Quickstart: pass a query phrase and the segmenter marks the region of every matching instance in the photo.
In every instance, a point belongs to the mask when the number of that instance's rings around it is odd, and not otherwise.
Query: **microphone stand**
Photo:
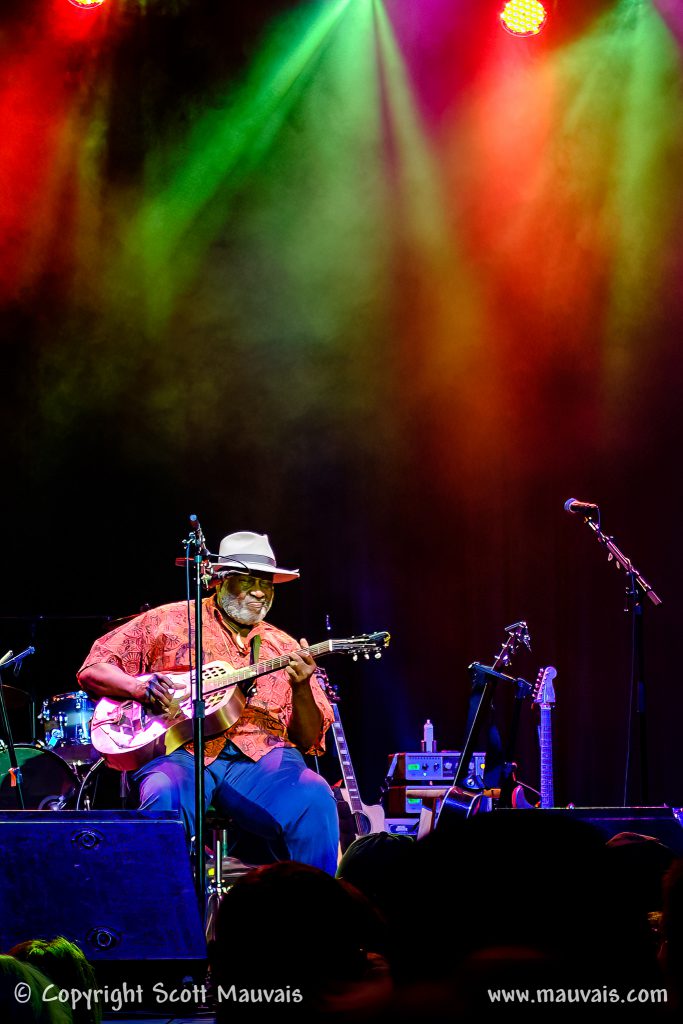
[[[195,780],[194,799],[195,821],[195,844],[193,852],[193,862],[196,894],[202,921],[206,921],[207,897],[205,879],[206,864],[205,845],[205,790],[204,767],[205,711],[203,685],[203,618],[202,583],[211,579],[218,580],[249,571],[242,563],[232,560],[232,568],[227,568],[223,571],[214,571],[210,564],[211,555],[207,548],[204,535],[196,515],[190,515],[191,535],[182,543],[186,550],[194,549],[193,561],[195,566],[195,621],[194,654],[195,663],[193,709],[193,739]],[[176,564],[189,565],[190,558],[176,559]]]
[[[635,675],[637,682],[637,708],[639,727],[640,769],[640,793],[642,802],[647,805],[649,798],[649,775],[646,721],[646,687],[644,665],[644,597],[648,598],[654,606],[660,606],[662,600],[632,562],[619,548],[612,537],[607,535],[601,530],[600,523],[594,521],[590,512],[582,518],[597,539],[608,551],[608,561],[613,561],[618,569],[624,569],[627,576],[626,601],[625,611],[631,611],[633,619],[632,662],[632,689]],[[627,806],[628,762],[624,789],[623,806]]]
[[[194,549],[195,581],[195,642],[194,647],[195,669],[193,705],[193,736],[195,783],[194,797],[195,807],[195,843],[193,855],[195,878],[195,886],[201,919],[205,921],[206,905],[205,864],[205,791],[204,768],[205,705],[203,691],[203,643],[202,564],[208,555],[203,533],[196,515],[190,515],[191,531],[186,543],[187,550]]]
[[[25,804],[23,790],[23,781],[22,770],[18,763],[4,697],[2,674],[0,671],[0,716],[4,733],[5,733],[10,764],[10,770],[9,774],[13,777],[16,790],[16,797],[18,810],[25,810]],[[9,651],[0,660],[0,669],[8,668],[13,665],[20,666],[26,657],[35,653],[35,648],[31,646],[16,656],[12,656],[13,652]]]

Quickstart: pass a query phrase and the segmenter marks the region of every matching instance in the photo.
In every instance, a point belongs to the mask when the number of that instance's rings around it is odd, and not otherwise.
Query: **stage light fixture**
[[[538,34],[542,29],[547,19],[547,11],[543,3],[538,0],[508,0],[499,15],[502,26],[511,34],[517,36],[530,36]]]
[[[72,5],[81,10],[89,10],[98,8],[102,6],[105,0],[68,0]]]

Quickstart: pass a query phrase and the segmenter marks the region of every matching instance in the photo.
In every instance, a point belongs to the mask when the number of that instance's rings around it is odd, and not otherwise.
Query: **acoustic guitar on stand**
[[[343,853],[356,838],[373,833],[385,831],[385,813],[381,805],[366,805],[362,802],[346,739],[338,706],[339,698],[334,686],[330,683],[326,671],[318,667],[315,674],[321,687],[332,707],[334,715],[334,720],[331,726],[335,740],[342,776],[343,786],[333,788],[336,797],[341,796],[348,806],[351,818],[353,834],[345,837],[343,826],[339,852]],[[344,825],[340,814],[340,826]]]
[[[500,788],[481,788],[474,790],[467,790],[464,785],[473,751],[477,732],[481,725],[482,715],[491,705],[493,697],[493,684],[488,680],[484,687],[475,716],[464,744],[454,782],[444,798],[439,815],[446,819],[450,816],[468,816],[493,810],[500,798]],[[506,637],[490,671],[495,674],[502,668],[509,668],[513,657],[521,645],[531,650],[531,641],[527,622],[522,620],[504,628]],[[469,667],[473,669],[478,663]]]
[[[155,714],[137,701],[101,698],[96,706],[91,725],[91,743],[109,766],[120,771],[135,770],[157,756],[170,753],[192,740],[194,672],[156,672],[175,687],[170,709],[160,714]],[[237,722],[259,676],[275,672],[287,667],[290,657],[291,652],[238,669],[223,661],[210,662],[202,667],[203,689],[206,706],[206,738],[225,731]],[[389,642],[389,632],[378,632],[340,640],[330,639],[309,648],[306,652],[315,657],[331,653],[349,654],[356,660],[360,655],[379,658]],[[150,679],[151,675],[142,675],[138,679]]]

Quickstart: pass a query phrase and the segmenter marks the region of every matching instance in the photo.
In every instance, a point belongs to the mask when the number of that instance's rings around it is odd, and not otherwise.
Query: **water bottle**
[[[423,739],[421,743],[421,748],[423,752],[433,752],[435,749],[434,733],[433,726],[430,719],[427,719],[424,724],[423,729]]]

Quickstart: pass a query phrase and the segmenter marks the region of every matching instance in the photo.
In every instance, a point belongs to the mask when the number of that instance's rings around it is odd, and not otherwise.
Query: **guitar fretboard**
[[[553,774],[552,731],[551,706],[541,706],[540,713],[539,739],[540,753],[540,762],[541,808],[554,807]]]
[[[352,812],[357,813],[362,812],[362,803],[343,728],[338,707],[333,705],[335,719],[332,726],[343,777],[349,798],[349,802]]]
[[[211,666],[205,666],[202,671],[206,681],[204,692],[206,696],[221,691],[229,685],[238,684],[285,668],[289,663],[292,651],[275,658],[261,661],[239,669],[233,669],[226,663],[225,671],[212,671]],[[314,657],[333,652],[335,640],[328,640],[306,649],[297,649],[298,653],[307,653]]]
[[[280,670],[288,666],[292,653],[307,654],[315,658],[325,654],[334,653],[351,655],[356,659],[361,655],[369,659],[372,653],[376,658],[381,657],[381,651],[389,644],[390,636],[386,631],[340,640],[329,639],[307,648],[298,648],[272,659],[260,661],[240,669],[234,669],[226,663],[218,662],[203,667],[202,673],[207,682],[204,691],[207,696],[222,691],[235,684],[239,684]]]
[[[260,661],[254,665],[237,670],[231,675],[232,681],[236,682],[243,681],[274,672],[286,667],[289,663],[292,652],[268,660]],[[334,641],[328,640],[306,649],[297,649],[297,654],[307,653],[314,657],[333,651]]]

